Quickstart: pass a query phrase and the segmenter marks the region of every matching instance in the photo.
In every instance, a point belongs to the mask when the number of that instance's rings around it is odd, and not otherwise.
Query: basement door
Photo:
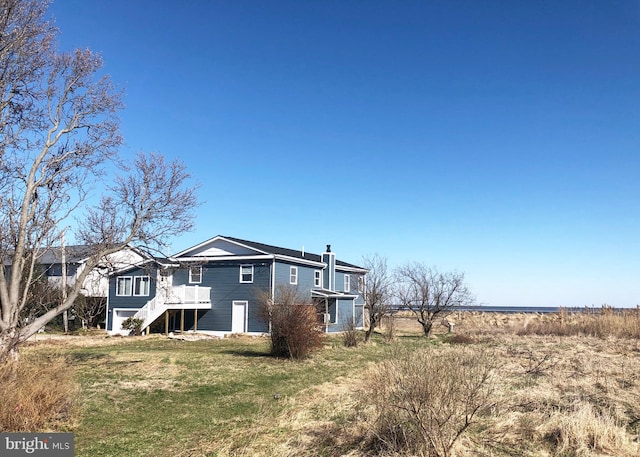
[[[232,301],[232,324],[231,333],[245,333],[247,330],[247,311],[248,301]]]

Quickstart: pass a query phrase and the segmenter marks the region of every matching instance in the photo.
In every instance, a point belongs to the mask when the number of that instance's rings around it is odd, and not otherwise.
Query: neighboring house
[[[63,265],[66,265],[66,281],[68,286],[74,285],[78,276],[84,271],[87,261],[92,253],[91,247],[83,245],[72,245],[64,247],[50,247],[43,256],[38,259],[38,265],[50,284],[62,287],[63,279]],[[127,247],[110,255],[87,275],[83,283],[81,294],[87,297],[99,297],[106,298],[108,294],[109,280],[109,273],[132,265],[136,265],[149,256],[134,248]]]
[[[330,247],[321,255],[308,253],[225,236],[216,237],[183,251],[168,259],[153,259],[113,272],[110,276],[107,318],[107,329],[111,334],[128,333],[120,326],[127,317],[143,318],[143,330],[155,329],[167,333],[171,331],[194,331],[219,335],[235,333],[268,333],[268,324],[259,315],[260,301],[266,296],[274,297],[281,286],[296,288],[302,300],[317,305],[319,318],[328,333],[343,331],[350,325],[363,326],[364,302],[358,287],[367,270],[358,266],[337,260]]]

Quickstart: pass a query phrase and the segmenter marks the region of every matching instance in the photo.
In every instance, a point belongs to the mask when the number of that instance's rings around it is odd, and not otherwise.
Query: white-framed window
[[[350,275],[345,274],[344,277],[344,291],[350,291],[351,287],[350,282]]]
[[[148,296],[150,292],[150,280],[149,276],[137,276],[133,278],[133,296]]]
[[[366,285],[365,281],[365,276],[363,275],[359,275],[357,279],[358,288],[358,292],[361,294],[364,294],[365,290],[365,285]]]
[[[290,269],[290,284],[297,285],[298,283],[298,267],[294,266],[291,266]]]
[[[240,283],[253,283],[254,267],[253,265],[241,265],[240,268]]]
[[[132,282],[133,278],[129,276],[124,276],[122,277],[118,277],[116,281],[116,296],[130,296],[132,293]]]
[[[193,266],[189,268],[189,283],[194,283],[198,284],[202,282],[202,267],[200,266]]]
[[[322,287],[322,271],[320,270],[315,270],[314,273],[314,287]]]

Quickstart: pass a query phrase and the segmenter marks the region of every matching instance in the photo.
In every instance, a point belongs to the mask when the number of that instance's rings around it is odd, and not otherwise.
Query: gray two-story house
[[[367,269],[338,260],[328,245],[325,253],[316,254],[259,243],[226,236],[217,236],[166,259],[148,259],[140,264],[119,270],[110,275],[107,317],[107,330],[111,333],[126,333],[121,326],[125,319],[133,316],[143,319],[143,330],[164,332],[179,331],[192,331],[222,336],[233,333],[268,333],[269,325],[260,314],[260,305],[267,298],[277,299],[277,291],[284,287],[294,288],[303,303],[312,303],[316,305],[319,321],[327,333],[346,330],[351,324],[362,328],[364,320],[364,301],[360,291]]]

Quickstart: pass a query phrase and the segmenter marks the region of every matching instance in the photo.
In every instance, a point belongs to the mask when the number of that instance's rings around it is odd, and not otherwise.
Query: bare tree
[[[361,278],[361,291],[363,295],[364,301],[365,314],[368,319],[368,327],[365,333],[365,343],[369,341],[375,329],[380,325],[383,318],[389,314],[389,303],[391,296],[392,277],[388,269],[387,263],[387,259],[378,254],[363,257],[363,267],[368,270],[367,274]]]
[[[81,320],[81,324],[83,327],[95,327],[99,325],[98,319],[104,319],[107,305],[107,297],[90,297],[80,294],[75,301],[73,308],[75,315]]]
[[[0,259],[0,358],[15,353],[17,346],[56,316],[72,306],[88,273],[109,255],[130,244],[146,245],[150,249],[161,249],[168,237],[192,228],[191,212],[196,203],[195,189],[186,186],[189,176],[181,162],[168,163],[158,154],[138,155],[132,166],[112,183],[94,208],[89,208],[91,185],[105,176],[103,169],[106,163],[116,163],[117,151],[122,142],[117,114],[122,106],[121,93],[107,76],[99,76],[103,65],[100,56],[88,50],[76,50],[70,53],[59,52],[55,47],[56,29],[44,19],[48,2],[37,0],[6,0],[0,3]],[[91,246],[92,254],[64,300],[28,323],[20,318],[37,277],[38,260],[59,241],[63,229],[72,222],[73,216],[79,221],[75,239]]]
[[[417,320],[422,326],[425,337],[430,335],[434,321],[438,316],[444,317],[452,311],[456,306],[468,306],[473,304],[475,299],[464,281],[464,273],[456,272],[441,273],[435,268],[427,266],[421,263],[407,263],[396,270],[396,295],[402,307],[411,311],[417,316]]]

